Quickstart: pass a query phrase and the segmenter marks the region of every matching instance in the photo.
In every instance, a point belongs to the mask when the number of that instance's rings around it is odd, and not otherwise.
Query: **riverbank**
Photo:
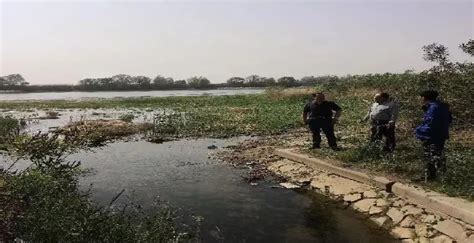
[[[304,154],[309,154],[298,149],[306,143],[304,137],[306,130],[294,131],[291,135],[271,136],[248,140],[217,153],[217,157],[236,166],[242,166],[252,168],[247,178],[251,178],[249,182],[258,185],[258,181],[267,176],[278,176],[283,186],[291,188],[309,187],[310,189],[323,194],[341,203],[342,208],[350,208],[362,213],[364,219],[371,221],[390,232],[394,238],[408,242],[471,242],[474,238],[474,225],[468,223],[446,214],[425,205],[415,202],[409,198],[402,197],[386,191],[385,186],[378,187],[370,183],[363,183],[349,179],[342,174],[303,164],[278,155],[281,149],[297,151]],[[345,167],[345,164],[337,161],[327,161],[327,163]],[[455,198],[451,198],[454,207],[456,207]],[[458,198],[459,203],[464,203]],[[424,201],[430,201],[426,197]]]

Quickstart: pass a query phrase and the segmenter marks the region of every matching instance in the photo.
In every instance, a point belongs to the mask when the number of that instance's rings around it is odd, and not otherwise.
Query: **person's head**
[[[420,97],[422,101],[425,104],[434,101],[436,101],[438,97],[439,93],[436,91],[432,90],[428,90],[420,93]]]
[[[380,96],[382,100],[382,102],[386,102],[389,101],[390,97],[388,93],[383,92],[379,94],[381,95]]]
[[[321,103],[325,101],[325,95],[323,93],[319,92],[320,93],[316,93],[316,97],[315,98],[316,103],[320,104]]]

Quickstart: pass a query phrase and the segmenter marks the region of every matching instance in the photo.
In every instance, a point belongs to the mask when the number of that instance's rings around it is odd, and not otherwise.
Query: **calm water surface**
[[[86,99],[107,98],[115,98],[138,97],[158,97],[181,96],[199,96],[208,95],[213,96],[247,94],[255,94],[264,92],[264,89],[218,89],[214,90],[181,90],[159,91],[121,91],[99,92],[52,92],[30,93],[0,93],[0,101],[5,100],[77,100]]]
[[[147,208],[158,198],[177,207],[204,218],[201,230],[202,242],[393,242],[387,234],[376,229],[354,212],[337,208],[336,204],[317,194],[276,188],[271,188],[277,183],[263,182],[253,187],[241,179],[248,169],[238,169],[208,158],[207,146],[213,144],[220,147],[235,143],[240,139],[224,140],[201,139],[197,140],[184,140],[160,144],[154,144],[142,141],[136,142],[118,142],[91,152],[85,152],[74,155],[70,158],[83,161],[83,167],[92,169],[90,173],[81,179],[81,183],[84,188],[91,188],[94,201],[107,205],[113,197],[125,188],[125,194],[118,203],[126,202],[129,196]]]

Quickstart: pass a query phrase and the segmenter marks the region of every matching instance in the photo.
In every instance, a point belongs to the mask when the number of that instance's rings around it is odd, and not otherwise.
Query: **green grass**
[[[343,161],[346,165],[390,176],[396,176],[408,181],[423,176],[424,166],[423,152],[421,143],[414,138],[413,129],[416,124],[421,121],[422,113],[421,109],[412,110],[420,104],[402,104],[400,116],[397,128],[397,145],[396,150],[391,156],[382,151],[382,144],[369,145],[369,124],[359,122],[366,114],[372,94],[371,90],[353,89],[342,92],[327,92],[343,107],[343,114],[340,122],[336,127],[337,137],[343,150],[336,152],[327,149],[308,151],[316,156],[329,158]],[[474,153],[472,141],[472,129],[463,125],[461,129],[456,123],[451,131],[451,138],[447,145],[446,152],[448,172],[440,177],[438,181],[429,183],[425,185],[429,188],[452,195],[474,200]],[[357,96],[350,95],[357,94]]]

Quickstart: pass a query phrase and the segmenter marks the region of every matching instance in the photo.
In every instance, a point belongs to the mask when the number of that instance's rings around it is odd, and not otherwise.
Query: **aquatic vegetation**
[[[127,122],[131,122],[135,119],[135,115],[131,114],[124,114],[120,116],[119,119],[119,120]]]
[[[112,199],[108,207],[98,207],[89,200],[89,193],[78,190],[79,161],[69,162],[65,157],[83,146],[80,139],[61,140],[56,136],[50,136],[46,134],[38,134],[31,136],[21,136],[13,140],[9,149],[9,155],[29,161],[31,165],[27,169],[17,172],[13,172],[5,170],[0,171],[0,177],[4,184],[0,188],[0,203],[2,207],[0,214],[0,241],[11,241],[15,239],[37,242],[131,242],[177,242],[193,239],[193,235],[186,232],[196,232],[192,228],[177,223],[177,215],[175,210],[164,204],[157,204],[155,209],[146,214],[142,213],[139,207],[132,207],[128,205],[111,207],[121,194],[120,192]]]
[[[56,133],[64,135],[66,139],[78,139],[86,142],[88,146],[92,147],[101,146],[112,140],[140,133],[144,133],[150,129],[153,125],[146,123],[135,123],[119,120],[81,120],[83,121],[74,122],[64,127],[58,129]]]
[[[7,116],[8,117],[0,117],[0,151],[4,146],[4,145],[8,140],[17,135],[18,135],[22,127],[25,125],[24,122]]]

